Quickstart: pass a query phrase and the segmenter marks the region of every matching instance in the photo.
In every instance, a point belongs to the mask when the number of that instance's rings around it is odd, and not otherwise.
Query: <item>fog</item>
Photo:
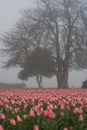
[[[32,4],[31,0],[0,0],[0,38],[4,32],[9,31],[16,23],[20,16],[20,11],[23,9],[27,8],[28,6],[31,7],[33,6],[33,2]],[[17,74],[20,70],[20,68],[15,68],[5,69],[1,67],[0,70],[0,82],[11,83],[17,83],[24,82],[22,81],[17,78]],[[80,71],[76,71],[72,70],[71,72],[70,70],[69,77],[69,86],[73,87],[77,86],[75,87],[80,87],[82,83],[87,77],[87,72],[86,70]],[[57,86],[56,79],[54,76],[53,78],[49,79],[44,78],[43,83],[44,86],[47,87],[55,87]],[[29,81],[24,83],[28,84],[27,85],[27,87],[37,87],[37,84],[35,78],[29,78]],[[0,66],[2,66],[2,60],[5,60],[3,56],[1,59],[0,57]],[[0,46],[1,49],[3,47],[1,46]]]

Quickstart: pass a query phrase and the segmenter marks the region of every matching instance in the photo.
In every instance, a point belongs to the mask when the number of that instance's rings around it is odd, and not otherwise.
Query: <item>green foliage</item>
[[[55,63],[53,59],[52,58],[50,50],[49,50],[45,48],[35,48],[35,49],[27,58],[24,63],[21,67],[22,67],[22,70],[19,72],[18,77],[23,80],[27,80],[29,78],[27,77],[32,77],[38,75],[42,75],[42,76],[51,78],[53,75],[53,71],[55,68]]]

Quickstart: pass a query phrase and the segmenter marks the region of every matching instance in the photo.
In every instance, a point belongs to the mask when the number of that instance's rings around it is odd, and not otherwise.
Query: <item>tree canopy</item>
[[[42,77],[46,77],[51,78],[53,75],[53,71],[55,67],[55,63],[51,56],[50,50],[49,50],[45,48],[35,48],[33,52],[26,58],[25,62],[21,65],[22,69],[19,73],[18,76],[20,79],[24,80],[28,80],[29,77],[34,77],[35,75],[39,88],[43,87],[42,84]]]

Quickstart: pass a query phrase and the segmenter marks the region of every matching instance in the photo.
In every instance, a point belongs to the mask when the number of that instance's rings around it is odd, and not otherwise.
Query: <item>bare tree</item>
[[[55,62],[55,66],[53,70],[52,71],[56,76],[58,83],[58,87],[61,88],[67,88],[68,86],[68,80],[69,68],[74,67],[72,66],[87,67],[86,66],[82,64],[84,60],[82,60],[81,54],[85,55],[87,45],[85,41],[86,41],[86,30],[84,29],[86,17],[86,2],[85,4],[80,0],[39,0],[39,4],[40,3],[38,7],[32,10],[27,9],[22,12],[22,17],[17,24],[13,30],[4,35],[2,41],[5,46],[4,52],[10,56],[9,60],[7,61],[6,66],[21,65],[25,60],[28,55],[33,51],[35,47],[39,47],[48,48],[51,50],[52,54],[52,58],[54,58]]]

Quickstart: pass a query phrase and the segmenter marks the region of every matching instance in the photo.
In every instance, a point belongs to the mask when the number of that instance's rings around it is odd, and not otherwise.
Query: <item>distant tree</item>
[[[45,48],[35,48],[35,50],[30,54],[22,65],[21,68],[22,66],[22,70],[19,72],[18,77],[23,80],[26,80],[30,77],[34,77],[35,75],[39,88],[43,87],[42,83],[43,81],[43,79],[41,78],[46,77],[51,78],[53,75],[53,73],[52,73],[54,69],[55,65],[54,59],[53,61],[51,55],[50,50],[49,50]]]
[[[86,79],[83,83],[84,84],[80,87],[83,88],[87,88],[87,81]]]
[[[22,17],[14,28],[9,32],[4,35],[2,39],[2,45],[3,43],[5,49],[3,51],[7,56],[7,53],[9,57],[7,63],[6,61],[6,66],[8,67],[18,65],[22,65],[30,54],[31,54],[36,47],[44,47],[51,50],[52,56],[53,57],[55,61],[56,67],[52,70],[55,75],[57,79],[59,89],[60,88],[66,88],[68,87],[68,83],[69,69],[72,68],[86,68],[87,66],[86,60],[87,54],[87,42],[86,44],[87,38],[87,30],[84,28],[86,27],[87,11],[86,2],[84,3],[80,0],[39,0],[39,4],[37,8],[36,7],[31,10],[29,9],[24,10],[22,14]]]
[[[0,82],[0,88],[26,88],[26,84],[24,83],[6,83]]]

